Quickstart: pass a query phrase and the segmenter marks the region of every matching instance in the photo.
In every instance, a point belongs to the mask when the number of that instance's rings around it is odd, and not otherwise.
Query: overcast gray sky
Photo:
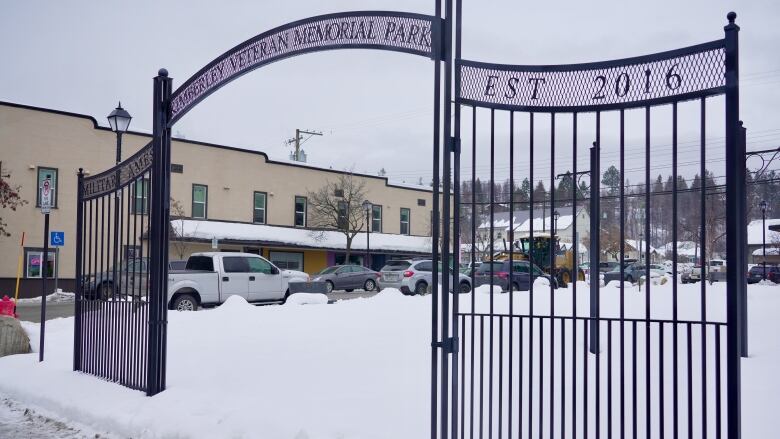
[[[131,129],[150,131],[152,78],[161,66],[168,69],[176,87],[196,71],[229,48],[268,29],[301,18],[338,11],[378,9],[433,13],[434,1],[390,0],[333,0],[328,2],[307,0],[288,2],[230,1],[75,1],[5,1],[0,12],[0,100],[90,114],[106,125],[105,117],[119,101],[134,115]],[[183,118],[173,130],[188,138],[264,151],[274,158],[286,158],[290,148],[283,143],[298,127],[319,130],[326,134],[305,143],[310,163],[373,173],[384,167],[392,179],[405,182],[430,181],[433,63],[425,58],[383,51],[349,50],[309,54],[275,63],[250,73],[215,93]],[[780,129],[777,125],[780,76],[780,58],[776,55],[780,39],[780,2],[768,0],[742,1],[555,1],[541,2],[464,0],[463,55],[466,59],[519,64],[551,64],[595,61],[646,54],[722,38],[726,12],[734,10],[739,14],[742,86],[741,116],[749,130],[749,149],[763,149],[780,145]],[[549,155],[541,143],[537,152],[536,175],[549,175]],[[697,139],[696,124],[680,124],[680,141]],[[568,169],[572,159],[563,151],[556,153],[556,171]],[[581,138],[581,157],[586,157],[588,140]],[[711,134],[716,156],[719,132]],[[653,141],[664,147],[663,134]],[[641,129],[627,143],[640,139]],[[561,134],[559,139],[571,139],[570,134]],[[484,162],[476,168],[484,175]]]

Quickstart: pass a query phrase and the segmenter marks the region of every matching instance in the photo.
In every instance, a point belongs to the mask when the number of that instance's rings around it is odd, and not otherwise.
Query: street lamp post
[[[765,225],[766,217],[766,212],[768,205],[767,200],[762,200],[759,205],[761,209],[762,213],[762,255],[763,263],[762,261],[763,269],[763,280],[766,280],[766,223]]]
[[[117,107],[107,117],[112,131],[116,133],[117,138],[116,149],[116,164],[121,163],[121,136],[128,130],[130,122],[132,118],[130,114],[126,110],[121,107],[121,101]]]
[[[362,204],[363,209],[366,214],[366,245],[365,266],[370,269],[371,265],[370,264],[370,216],[372,208],[372,204],[369,200],[364,200]]]

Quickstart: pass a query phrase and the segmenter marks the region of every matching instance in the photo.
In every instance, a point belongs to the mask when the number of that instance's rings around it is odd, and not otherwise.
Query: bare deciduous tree
[[[21,198],[19,194],[20,186],[11,186],[5,178],[0,174],[0,207],[3,209],[9,209],[14,211],[21,206],[27,204],[27,201]],[[0,217],[0,237],[7,237],[11,235],[7,230],[7,224],[2,221],[2,217]],[[10,174],[5,177],[10,177]]]
[[[171,236],[170,243],[179,258],[184,260],[187,249],[187,244],[184,240],[183,229],[183,223],[186,218],[184,210],[180,202],[172,197],[170,199]],[[178,222],[178,227],[173,227],[173,222]]]
[[[334,180],[327,180],[324,186],[314,191],[309,191],[308,195],[309,211],[309,225],[314,228],[336,230],[344,234],[346,239],[346,254],[345,263],[349,262],[352,242],[355,236],[365,228],[366,215],[363,209],[362,204],[366,197],[364,180],[357,177],[350,173],[340,175]],[[323,233],[314,231],[313,236],[317,239],[322,239]]]

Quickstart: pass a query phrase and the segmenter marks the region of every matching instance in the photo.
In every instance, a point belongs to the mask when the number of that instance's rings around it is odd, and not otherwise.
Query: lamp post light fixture
[[[116,152],[116,164],[121,163],[121,136],[128,130],[132,117],[126,110],[122,108],[120,101],[118,105],[107,117],[112,131],[116,133],[117,137]]]
[[[762,262],[763,268],[763,280],[766,280],[766,223],[765,225],[766,217],[766,212],[768,205],[767,200],[763,200],[759,203],[762,213],[762,254],[763,264]]]
[[[366,247],[365,262],[365,266],[370,269],[371,268],[370,261],[370,216],[372,209],[372,204],[369,200],[364,200],[362,204],[363,209],[366,214]]]

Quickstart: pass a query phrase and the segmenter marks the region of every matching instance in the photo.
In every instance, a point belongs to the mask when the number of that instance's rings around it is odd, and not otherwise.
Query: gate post
[[[726,270],[727,284],[727,408],[728,438],[739,439],[741,435],[741,417],[740,332],[742,310],[740,295],[742,288],[741,284],[747,281],[741,269],[743,265],[741,248],[746,225],[744,206],[739,200],[745,196],[745,178],[744,145],[740,143],[738,69],[738,33],[740,28],[735,23],[736,13],[729,11],[727,18],[729,23],[724,27],[725,35],[725,55],[726,79],[725,94],[726,118],[725,122],[726,140],[726,211],[735,213],[726,217],[726,240],[727,260],[738,269]]]
[[[146,396],[152,396],[165,390],[165,360],[167,313],[167,276],[169,209],[170,188],[169,184],[170,170],[170,129],[168,125],[170,107],[171,83],[167,70],[161,68],[154,80],[153,115],[153,143],[151,205],[151,221],[149,234],[150,262],[149,317],[147,379]]]
[[[599,268],[600,256],[600,168],[599,146],[598,142],[594,142],[590,150],[590,177],[591,181],[590,188],[590,243],[589,247],[590,259],[590,352],[597,355],[599,351],[599,326],[600,308],[599,298],[600,276]]]
[[[83,295],[82,249],[83,219],[83,169],[80,167],[77,175],[77,202],[76,225],[76,235],[75,244],[76,248],[75,289],[74,333],[73,364],[73,370],[78,371],[82,369],[81,360],[81,351],[82,347],[81,338],[81,327],[82,323],[81,308],[81,302]]]
[[[740,353],[741,357],[748,358],[748,312],[747,289],[747,283],[743,276],[739,282],[740,290]],[[740,246],[740,257],[738,269],[740,273],[747,273],[747,264],[748,260],[747,245],[748,244],[746,218],[741,230],[740,239],[742,240]],[[739,198],[740,207],[740,211],[747,214],[747,172],[746,165],[740,167],[740,181],[746,183]],[[739,121],[739,137],[740,153],[746,155],[746,129],[743,125],[743,121]]]

